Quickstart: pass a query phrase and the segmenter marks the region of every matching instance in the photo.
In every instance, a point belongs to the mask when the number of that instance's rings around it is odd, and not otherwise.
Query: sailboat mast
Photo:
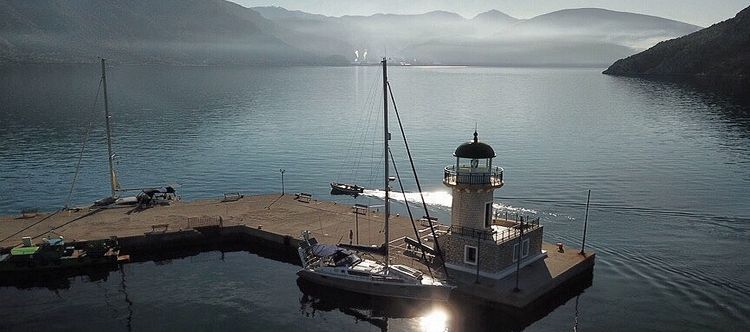
[[[384,180],[385,202],[384,208],[385,210],[384,220],[385,254],[385,261],[386,273],[388,272],[389,260],[389,225],[390,209],[389,194],[390,190],[389,185],[389,147],[388,142],[390,138],[390,134],[388,128],[388,90],[387,67],[387,61],[385,56],[382,61],[383,71],[383,86],[384,108]]]
[[[108,102],[107,87],[105,67],[105,59],[102,57],[101,62],[102,77],[103,89],[104,101],[105,113],[106,133],[107,137],[108,157],[110,177],[111,187],[111,193],[112,197],[116,197],[117,185],[116,174],[114,169],[113,160],[113,154],[111,140],[110,117],[111,117],[108,108]]]

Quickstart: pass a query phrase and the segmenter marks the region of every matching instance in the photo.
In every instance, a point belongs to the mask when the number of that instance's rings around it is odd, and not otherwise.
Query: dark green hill
[[[746,81],[750,76],[750,6],[741,11],[733,18],[685,36],[670,40],[661,42],[647,50],[624,59],[618,60],[607,69],[603,74],[639,76],[681,76],[719,78],[725,78],[733,80]]]

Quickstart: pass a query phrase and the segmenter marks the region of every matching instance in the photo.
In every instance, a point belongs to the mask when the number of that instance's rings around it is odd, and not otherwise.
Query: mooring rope
[[[0,242],[3,242],[33,227],[46,220],[63,210],[58,209],[47,216],[32,224],[26,227],[25,227],[18,231],[0,240]]]

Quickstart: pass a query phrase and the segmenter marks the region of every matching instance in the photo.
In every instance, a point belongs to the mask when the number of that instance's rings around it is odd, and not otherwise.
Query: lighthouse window
[[[526,239],[522,241],[522,257],[524,258],[528,256],[529,254],[530,243],[529,239]]]
[[[477,247],[466,245],[465,244],[464,261],[467,264],[476,265],[477,263]]]
[[[489,228],[492,224],[492,202],[486,202],[485,207],[484,220],[485,228]]]
[[[523,240],[522,241],[522,250],[521,254],[522,258],[526,258],[529,255],[530,243],[529,239],[525,239]],[[518,247],[518,243],[515,243],[513,247],[513,262],[516,262],[518,259],[518,253],[519,249]]]

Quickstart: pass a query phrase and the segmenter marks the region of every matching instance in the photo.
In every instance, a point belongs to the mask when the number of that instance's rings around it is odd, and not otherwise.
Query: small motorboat
[[[331,194],[336,195],[349,195],[356,196],[363,193],[365,188],[357,185],[341,183],[333,182],[330,183],[331,189]]]

